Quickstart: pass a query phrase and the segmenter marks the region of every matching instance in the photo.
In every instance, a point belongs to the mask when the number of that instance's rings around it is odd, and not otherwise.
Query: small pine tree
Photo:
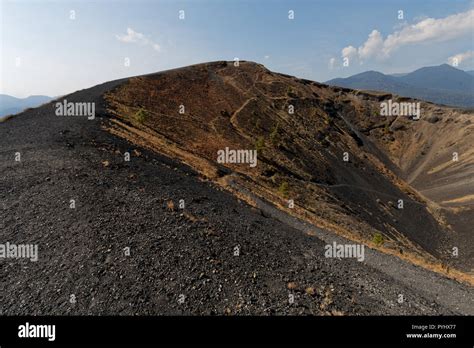
[[[277,121],[277,123],[273,128],[270,134],[270,139],[273,145],[277,145],[279,141],[279,136],[278,132],[279,128],[279,124]]]
[[[375,233],[372,239],[372,241],[375,245],[379,246],[383,244],[384,243],[384,239],[383,235],[377,232],[378,233]]]
[[[135,119],[140,123],[144,123],[147,117],[147,115],[146,111],[142,108],[139,108],[141,109],[137,111],[135,115]]]
[[[285,197],[287,197],[288,193],[288,182],[285,181],[281,183],[278,190],[280,193],[281,194]]]

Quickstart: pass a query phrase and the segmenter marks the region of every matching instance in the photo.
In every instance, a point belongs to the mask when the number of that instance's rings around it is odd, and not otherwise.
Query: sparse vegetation
[[[278,145],[280,139],[279,138],[279,134],[278,132],[279,128],[279,124],[277,121],[277,123],[273,128],[270,134],[270,141],[271,141],[273,145]]]
[[[297,93],[296,95],[295,90],[292,86],[288,86],[287,92],[287,96],[293,98],[297,98]]]
[[[289,188],[288,182],[285,181],[281,183],[278,189],[279,192],[282,196],[287,197],[288,195],[288,186]]]
[[[144,123],[146,120],[148,116],[145,110],[146,109],[140,108],[135,114],[135,119],[140,123]]]
[[[383,245],[384,241],[384,238],[382,234],[377,232],[378,233],[375,233],[372,239],[372,241],[376,246],[380,246]]]

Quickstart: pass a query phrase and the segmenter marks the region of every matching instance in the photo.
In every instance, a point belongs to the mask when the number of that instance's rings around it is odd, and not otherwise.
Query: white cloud
[[[116,35],[116,38],[120,41],[126,43],[138,43],[144,45],[149,45],[156,51],[160,51],[161,48],[160,45],[150,40],[143,34],[135,31],[131,28],[129,28],[131,27],[127,28],[127,34],[125,35]]]
[[[379,55],[384,43],[381,33],[377,30],[373,30],[370,34],[366,42],[362,46],[358,48],[358,54],[361,60],[363,60]]]
[[[373,30],[369,35],[367,41],[357,48],[350,46],[345,47],[341,52],[342,57],[356,58],[362,61],[368,59],[375,58],[382,59],[387,58],[395,51],[404,46],[412,44],[447,41],[459,37],[470,34],[474,31],[474,10],[468,10],[468,11],[437,19],[431,18],[420,19],[417,23],[411,25],[405,24],[398,30],[389,35],[384,39],[379,30]]]
[[[355,47],[351,46],[346,46],[342,51],[342,57],[345,58],[349,58],[349,59],[354,57],[357,56],[357,50]]]
[[[474,57],[474,51],[470,50],[463,53],[460,53],[456,55],[452,56],[448,58],[448,63],[451,65],[456,66],[461,65],[463,61],[473,59]]]

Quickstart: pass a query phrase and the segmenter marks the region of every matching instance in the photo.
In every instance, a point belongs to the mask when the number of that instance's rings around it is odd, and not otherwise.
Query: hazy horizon
[[[6,95],[20,99],[25,99],[30,97],[41,96],[45,96],[53,99],[78,91],[77,90],[71,91],[58,95],[34,94],[20,97],[13,95],[4,93],[0,93],[2,95]],[[412,71],[410,71],[406,72],[392,73],[389,75],[393,75],[410,73]],[[459,69],[466,72],[473,71],[471,70],[467,70]],[[124,78],[134,77],[135,75],[131,76],[127,76]],[[185,66],[178,66],[180,67],[176,67],[177,70],[178,69]],[[326,81],[315,81],[318,82],[324,83]],[[92,87],[94,86],[87,86],[83,88],[87,88]],[[154,73],[154,72],[144,73],[145,76],[145,74]],[[382,70],[380,72],[385,74]],[[102,81],[105,82],[111,81],[109,80],[107,81]],[[245,59],[241,60],[245,62]],[[275,71],[278,72],[283,73],[280,71]],[[337,76],[334,78],[336,78],[341,76]],[[175,68],[171,68],[172,69],[170,70],[175,69]],[[203,62],[201,63],[206,63],[207,62]],[[160,72],[161,71],[157,71],[155,72]],[[102,82],[99,82],[99,84],[102,83]],[[369,71],[367,70],[368,71],[363,71],[365,72]],[[258,63],[260,62],[255,62]],[[424,67],[419,67],[422,68]]]

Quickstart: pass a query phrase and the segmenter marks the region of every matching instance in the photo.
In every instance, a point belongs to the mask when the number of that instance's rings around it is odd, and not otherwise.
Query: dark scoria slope
[[[378,148],[371,139],[364,136],[349,122],[348,116],[362,118],[379,113],[380,101],[351,91],[336,88],[272,72],[255,63],[242,61],[238,67],[226,62],[214,62],[133,78],[106,96],[116,120],[111,131],[134,142],[182,160],[214,180],[235,190],[235,182],[278,206],[286,207],[289,199],[294,200],[296,207],[291,212],[323,226],[369,243],[381,234],[385,241],[384,245],[402,253],[416,253],[428,258],[443,258],[447,249],[446,240],[449,236],[447,228],[428,206],[427,201],[396,175],[397,168],[385,152]],[[258,165],[254,168],[244,164],[217,164],[217,152],[227,147],[234,149],[258,149]],[[404,200],[404,209],[397,209],[398,199]],[[378,117],[382,126],[389,122],[389,118]],[[228,186],[230,172],[234,181]],[[139,113],[146,115],[141,119],[136,118]],[[178,113],[182,105],[185,113]]]
[[[56,117],[52,103],[20,114],[0,125],[0,222],[0,243],[38,243],[39,261],[0,259],[0,314],[279,314],[474,314],[470,287],[375,251],[367,251],[367,260],[361,263],[353,259],[326,259],[323,255],[324,243],[319,238],[305,234],[252,208],[210,182],[204,181],[192,170],[174,161],[133,145],[104,131],[101,126],[111,127],[102,107],[93,122],[81,117]],[[117,81],[75,93],[66,97],[68,101],[94,101],[103,106],[101,94],[122,82]],[[185,210],[167,208],[167,202],[172,199],[176,204],[182,198],[186,204]],[[131,162],[123,162],[124,151],[132,152]],[[14,162],[15,152],[21,152],[21,162]],[[76,199],[76,209],[69,209],[70,199]],[[288,304],[289,294],[295,294],[295,304]],[[240,256],[234,256],[235,246],[240,246]],[[398,304],[399,294],[403,294],[406,301]],[[183,304],[178,303],[180,294],[186,296]],[[126,247],[130,247],[130,257],[123,254]]]

